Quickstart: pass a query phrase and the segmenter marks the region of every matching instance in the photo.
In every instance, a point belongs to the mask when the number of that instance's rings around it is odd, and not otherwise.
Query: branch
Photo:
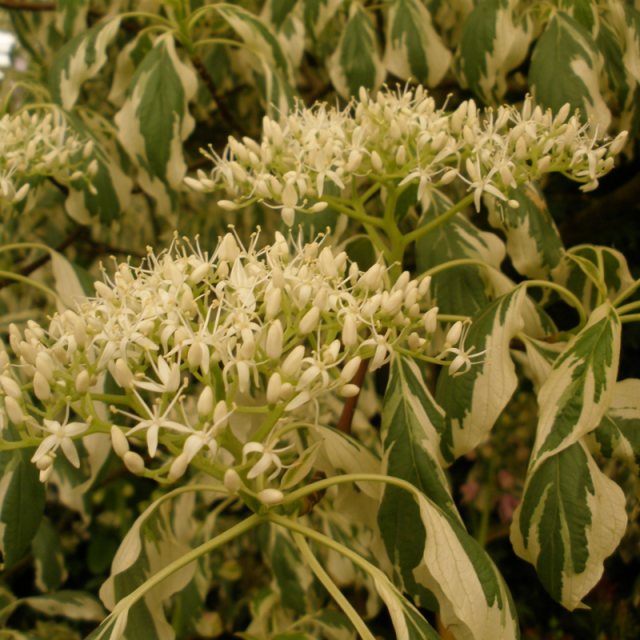
[[[55,2],[24,2],[16,0],[0,0],[0,8],[3,8],[11,10],[32,11],[55,11],[57,7]]]
[[[337,429],[348,435],[351,431],[351,425],[360,394],[360,392],[356,395],[346,399],[337,427]],[[356,385],[361,388],[366,374],[369,362],[369,358],[362,361],[351,383]]]

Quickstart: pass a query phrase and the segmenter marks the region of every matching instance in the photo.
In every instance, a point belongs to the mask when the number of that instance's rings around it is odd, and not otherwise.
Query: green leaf
[[[515,269],[521,274],[533,278],[546,278],[559,263],[564,252],[562,240],[548,208],[542,191],[532,183],[509,190],[509,198],[517,201],[520,207],[512,208],[502,201],[494,200],[490,209],[489,221],[491,225],[504,231],[506,238],[506,248]]]
[[[536,465],[528,474],[522,501],[514,513],[511,531],[511,540],[516,553],[535,566],[541,581],[550,594],[570,610],[583,606],[581,600],[599,580],[603,572],[603,562],[617,547],[625,531],[627,522],[624,494],[620,488],[600,471],[582,442],[577,441]]]
[[[292,12],[298,3],[298,0],[267,0],[263,6],[262,13],[274,27],[276,30],[280,30],[285,22],[290,16]]]
[[[57,0],[55,21],[57,30],[63,35],[66,41],[81,32],[86,31],[86,20],[89,9],[88,3],[84,0]]]
[[[345,4],[345,0],[303,0],[305,31],[316,38],[320,35],[325,28],[334,18],[339,9]]]
[[[523,288],[518,288],[493,302],[473,320],[467,335],[464,347],[468,350],[473,345],[475,353],[486,351],[486,356],[482,362],[473,365],[469,371],[454,378],[444,371],[439,375],[436,392],[436,400],[445,412],[445,430],[442,435],[441,446],[443,456],[448,463],[471,451],[488,437],[495,422],[516,389],[518,380],[509,350],[510,341],[524,326],[523,313],[527,295]]]
[[[35,567],[35,582],[38,589],[45,592],[54,591],[66,580],[67,574],[64,562],[64,557],[59,536],[48,518],[44,517],[41,522],[37,533],[32,542],[32,549]]]
[[[379,88],[385,78],[385,70],[379,55],[375,31],[371,18],[359,2],[353,2],[350,7],[348,21],[341,35],[334,54],[327,60],[329,76],[337,92],[346,99],[357,94],[361,86],[373,91]]]
[[[135,73],[136,68],[140,65],[144,58],[153,46],[153,40],[151,35],[148,31],[143,31],[137,35],[124,46],[118,54],[116,58],[112,83],[108,98],[110,102],[117,106],[121,107],[125,101],[127,89]]]
[[[118,601],[133,591],[155,573],[190,550],[193,521],[194,493],[184,493],[171,502],[175,494],[170,493],[162,496],[148,507],[137,519],[126,535],[113,559],[110,576],[100,589],[100,598],[110,611]],[[164,602],[188,585],[196,569],[194,562],[173,574],[151,590],[128,611],[126,626],[127,637],[153,637],[162,640],[172,640],[175,636],[164,610]],[[101,624],[100,632],[105,632]]]
[[[120,143],[140,169],[138,179],[141,187],[155,199],[162,210],[168,210],[171,205],[172,191],[180,186],[186,172],[186,166],[183,155],[183,144],[194,128],[195,122],[188,109],[188,102],[195,96],[197,88],[197,78],[194,70],[178,58],[172,34],[163,34],[158,38],[137,69],[128,88],[126,101],[115,117]]]
[[[117,17],[98,23],[87,31],[79,34],[67,43],[58,51],[53,60],[49,72],[49,86],[54,101],[60,104],[66,109],[71,109],[77,100],[82,85],[86,80],[95,77],[107,60],[106,49],[117,34],[121,19]]]
[[[514,514],[511,536],[516,553],[534,565],[546,589],[569,610],[579,607],[582,599],[601,577],[604,559],[615,550],[626,527],[625,499],[622,491],[600,471],[581,440],[600,424],[611,401],[617,373],[620,345],[620,320],[610,304],[604,303],[592,313],[587,324],[568,344],[564,352],[558,356],[538,395],[540,414],[522,502]]]
[[[552,274],[553,280],[569,289],[579,298],[587,312],[591,312],[599,304],[599,296],[605,296],[609,301],[613,300],[633,285],[634,280],[631,274],[625,257],[621,252],[608,247],[588,245],[584,245],[573,248],[565,254],[564,258]]]
[[[640,469],[640,380],[630,378],[616,383],[614,387],[610,405],[603,419],[596,429],[590,435],[589,441],[594,443],[602,455],[608,458],[615,458],[624,460],[631,464],[636,474]]]
[[[611,114],[601,94],[599,86],[599,78],[601,63],[597,46],[589,32],[578,22],[566,13],[557,12],[549,22],[534,48],[529,71],[529,82],[534,96],[540,104],[558,111],[565,103],[569,103],[573,109],[580,109],[585,120],[591,120],[602,135],[607,129],[611,121]],[[556,80],[562,77],[562,83]]]
[[[499,268],[505,254],[504,244],[495,234],[481,231],[463,214],[459,213],[416,241],[416,264],[419,272],[440,266],[452,260],[471,258],[482,262],[495,269]],[[472,315],[484,308],[489,303],[493,288],[485,268],[473,265],[461,265],[433,275],[432,286],[434,303],[438,305],[442,313],[450,313]],[[454,205],[448,198],[439,192],[433,192],[429,208],[421,220],[421,225],[427,225]]]
[[[5,570],[12,567],[26,554],[39,528],[44,511],[45,501],[44,485],[39,481],[38,469],[30,462],[31,451],[19,449],[11,452],[0,452],[0,468],[2,472],[0,479],[0,550],[4,555]]]
[[[432,23],[431,15],[423,3],[416,0],[395,0],[390,4],[387,20],[387,48],[385,54],[385,63],[387,70],[403,80],[414,80],[432,87],[439,84],[450,66],[452,56],[441,40]]]
[[[243,57],[243,61],[253,73],[255,82],[261,92],[268,112],[285,113],[293,103],[294,96],[293,81],[293,72],[290,62],[276,36],[264,21],[242,7],[229,4],[215,5],[215,9],[243,41],[245,51],[252,55]]]
[[[519,66],[527,56],[528,50],[532,35],[532,27],[527,17],[518,17],[516,12],[518,3],[516,0],[486,0],[476,3],[473,10],[465,20],[456,57],[456,69],[462,86],[471,88],[482,101],[489,104],[495,104],[501,101],[507,90],[506,80],[508,73]]]

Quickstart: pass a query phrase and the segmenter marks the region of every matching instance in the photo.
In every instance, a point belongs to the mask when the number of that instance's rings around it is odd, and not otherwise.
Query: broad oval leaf
[[[146,55],[137,69],[128,88],[126,101],[114,118],[118,129],[118,140],[139,168],[139,180],[141,187],[155,199],[162,210],[170,208],[171,191],[180,186],[187,170],[183,154],[183,144],[194,128],[195,122],[188,109],[188,102],[195,96],[197,89],[197,78],[194,70],[178,58],[172,34],[164,34],[156,39],[153,47]]]
[[[449,463],[472,450],[488,437],[495,422],[516,389],[518,381],[509,350],[510,341],[524,326],[523,312],[527,301],[525,288],[518,288],[495,301],[473,320],[466,339],[466,349],[474,345],[476,353],[486,351],[484,361],[473,365],[469,371],[462,375],[453,377],[442,371],[439,377],[436,392],[436,400],[445,412],[445,430],[442,435],[441,448],[444,459]]]
[[[370,17],[359,2],[353,2],[350,7],[348,21],[342,32],[335,52],[327,61],[329,75],[333,85],[338,93],[346,99],[357,94],[361,86],[373,91],[377,90],[384,80],[385,70],[379,55],[375,31]]]
[[[49,86],[54,100],[66,109],[71,109],[77,100],[82,84],[88,79],[93,78],[107,61],[106,49],[118,32],[121,18],[116,17],[95,25],[85,33],[81,33],[68,42],[56,54],[49,71]]]
[[[543,105],[557,111],[567,102],[574,109],[580,109],[585,119],[593,122],[601,134],[607,130],[611,121],[611,114],[601,94],[599,86],[599,76],[601,63],[597,46],[591,35],[584,26],[567,14],[560,11],[552,17],[534,48],[529,71],[529,81],[534,97]],[[562,82],[558,82],[558,77],[562,77]]]
[[[401,79],[406,80],[411,79],[430,86],[438,85],[450,66],[452,55],[440,38],[432,23],[431,14],[420,0],[394,0],[390,5],[387,20],[387,48],[385,54],[385,65],[388,70]]]

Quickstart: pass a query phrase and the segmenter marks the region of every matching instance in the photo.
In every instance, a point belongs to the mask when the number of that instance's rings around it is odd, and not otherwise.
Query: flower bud
[[[450,328],[447,333],[445,339],[446,348],[454,346],[459,340],[461,336],[463,325],[461,321],[456,321]]]
[[[281,321],[276,318],[271,324],[267,333],[266,344],[265,350],[268,357],[272,359],[277,359],[281,356],[283,348],[283,329]]]
[[[423,315],[423,322],[425,330],[428,334],[432,334],[436,331],[437,327],[437,316],[439,309],[438,307],[433,307]]]
[[[199,396],[197,403],[197,409],[198,415],[202,417],[209,416],[213,410],[214,402],[214,397],[213,390],[211,386],[207,385],[203,389]]]
[[[225,400],[220,400],[216,405],[214,411],[213,418],[214,424],[219,428],[223,428],[227,424],[229,415],[228,417],[229,412],[227,404]]]
[[[264,489],[257,494],[258,499],[264,504],[270,506],[278,504],[282,502],[284,498],[284,494],[280,490],[271,488],[266,488],[268,489]]]
[[[127,451],[123,456],[123,461],[127,469],[132,473],[137,475],[143,472],[145,468],[144,460],[138,453],[131,451]]]
[[[41,471],[48,469],[53,465],[54,459],[50,454],[46,454],[39,458],[35,463],[36,468]]]
[[[187,455],[183,452],[176,457],[172,463],[169,470],[168,475],[168,479],[173,482],[183,476],[189,464],[189,460]]]
[[[6,395],[18,399],[22,396],[22,393],[20,387],[15,380],[6,375],[0,375],[0,385],[3,389]]]
[[[111,437],[112,447],[114,451],[118,457],[123,458],[130,449],[128,440],[120,428],[114,425],[112,425],[110,432]]]
[[[282,386],[282,382],[280,374],[278,372],[274,372],[270,377],[268,382],[267,387],[266,395],[268,404],[275,405],[280,399],[280,395]]]
[[[355,384],[346,384],[339,389],[339,396],[346,398],[354,397],[359,394],[360,390],[359,386]]]
[[[235,494],[242,486],[242,481],[238,473],[233,469],[227,469],[224,475],[223,480],[223,484],[231,494]]]
[[[51,397],[51,391],[49,383],[45,377],[40,371],[36,371],[33,378],[33,386],[34,392],[37,398],[42,401],[45,401]]]
[[[17,425],[22,423],[24,421],[25,417],[20,406],[18,402],[14,397],[10,396],[6,396],[4,399],[4,403],[6,412],[11,422]]]
[[[84,369],[79,372],[75,379],[74,385],[77,392],[81,394],[86,393],[91,385],[91,377],[88,370]]]
[[[355,356],[346,363],[343,368],[340,374],[341,380],[348,383],[352,381],[360,367],[363,359],[359,356]]]
[[[305,335],[312,332],[317,326],[320,318],[320,312],[318,308],[314,306],[304,315],[299,324],[298,330],[300,334]]]
[[[305,354],[305,347],[302,345],[298,345],[287,356],[282,364],[281,369],[282,374],[287,377],[294,377],[298,375],[301,364]]]
[[[357,344],[358,338],[358,330],[356,317],[352,314],[347,314],[344,319],[341,335],[342,341],[345,347],[353,347]]]

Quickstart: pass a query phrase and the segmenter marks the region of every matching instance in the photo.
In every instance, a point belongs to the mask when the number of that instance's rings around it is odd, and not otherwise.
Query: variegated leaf
[[[421,238],[416,243],[416,263],[418,270],[422,272],[452,260],[471,258],[485,263],[491,268],[498,269],[505,255],[504,243],[495,234],[479,230],[463,213],[460,213]],[[432,283],[432,292],[434,303],[438,305],[442,313],[451,313],[473,315],[488,304],[494,288],[483,267],[472,265],[462,265],[452,269],[448,269],[434,275]],[[439,192],[433,192],[429,208],[421,220],[421,224],[427,224],[449,209],[454,204],[447,197]]]
[[[558,12],[550,20],[534,48],[529,71],[529,82],[534,96],[539,103],[556,111],[560,109],[565,103],[569,103],[573,109],[580,109],[585,119],[591,120],[601,134],[606,131],[611,121],[611,114],[600,92],[599,81],[601,62],[597,46],[591,35],[582,24],[564,12]],[[562,82],[557,81],[558,76],[562,78]]]
[[[292,104],[294,96],[294,90],[292,85],[293,73],[289,59],[285,54],[275,34],[259,17],[241,7],[226,3],[216,6],[216,10],[243,41],[245,51],[252,54],[244,59],[254,74],[255,82],[263,97],[268,112],[285,113]]]
[[[581,600],[597,583],[603,572],[603,562],[617,547],[625,531],[627,523],[624,494],[617,485],[600,471],[582,441],[578,441],[550,456],[546,457],[529,472],[522,501],[514,513],[511,531],[511,540],[516,553],[535,566],[541,581],[550,594],[570,610],[583,606]]]
[[[350,7],[348,21],[342,32],[334,54],[327,60],[329,76],[336,90],[341,96],[347,99],[357,94],[361,86],[373,91],[378,89],[385,77],[385,69],[379,54],[375,31],[371,18],[360,2],[353,2]]]
[[[137,69],[130,83],[125,103],[115,117],[119,141],[140,170],[138,179],[141,187],[155,199],[162,211],[170,209],[171,191],[181,185],[186,169],[183,153],[183,144],[194,128],[195,122],[188,109],[188,103],[195,95],[197,88],[197,79],[194,69],[180,60],[176,52],[172,34],[163,34],[158,38]]]
[[[388,579],[383,573],[379,572],[373,578],[375,588],[379,595],[386,605],[394,630],[396,640],[440,640],[440,636],[417,610]]]
[[[110,576],[100,589],[100,598],[108,609],[113,609],[117,602],[130,593],[152,575],[189,551],[193,522],[191,517],[194,501],[194,494],[182,494],[171,503],[172,494],[165,494],[153,503],[140,515],[123,540],[113,560]],[[164,601],[185,587],[193,577],[195,567],[193,563],[176,572],[148,592],[145,596],[117,618],[124,621],[127,637],[153,637],[162,640],[173,640],[175,634],[165,615]],[[108,627],[102,625],[98,631],[104,633]]]
[[[31,452],[23,448],[12,451],[0,452],[0,549],[4,557],[4,568],[8,569],[17,563],[24,556],[39,528],[45,508],[45,493],[44,486],[39,480],[38,471],[30,460]],[[6,430],[2,433],[6,438]]]
[[[125,45],[118,54],[115,63],[115,68],[110,92],[108,98],[110,102],[119,107],[123,106],[126,96],[127,89],[135,73],[136,68],[140,65],[144,58],[153,46],[153,38],[149,32],[143,31]]]
[[[610,402],[617,374],[619,358],[621,325],[617,314],[610,304],[606,303],[599,307],[590,315],[588,323],[568,344],[563,353],[555,360],[551,373],[541,388],[538,397],[540,412],[530,468],[538,466],[546,458],[570,446],[596,427],[604,415]]]
[[[564,252],[562,240],[548,208],[542,191],[532,183],[510,190],[509,198],[517,201],[520,206],[513,208],[496,199],[491,203],[489,221],[491,225],[504,231],[506,238],[506,248],[515,269],[521,274],[533,278],[545,278],[559,263]]]
[[[271,25],[277,31],[281,29],[287,19],[288,19],[298,3],[298,0],[267,0],[262,7],[261,17]]]
[[[506,78],[508,73],[519,66],[526,57],[532,34],[532,27],[528,19],[517,12],[518,0],[485,0],[477,4],[464,23],[456,59],[456,69],[462,85],[471,88],[485,103],[494,104],[501,100],[507,89]]]
[[[615,384],[613,391],[610,405],[603,419],[596,429],[589,434],[589,441],[594,444],[603,456],[625,460],[633,466],[637,473],[640,468],[640,379],[629,378]]]
[[[86,20],[89,9],[89,5],[83,0],[57,0],[55,22],[57,29],[67,41],[77,34],[86,30]]]
[[[340,8],[345,4],[345,0],[304,0],[303,4],[304,10],[304,15],[305,31],[316,38],[320,35],[325,28],[333,19]]]
[[[620,320],[610,304],[604,303],[592,313],[587,324],[568,344],[565,350],[556,360],[538,395],[540,415],[522,502],[514,514],[511,536],[516,553],[533,564],[547,590],[566,607],[572,610],[580,606],[582,599],[601,577],[604,559],[615,550],[626,527],[625,499],[622,490],[599,470],[583,443],[582,438],[598,426],[610,404],[617,374],[620,345]]]
[[[35,568],[35,583],[38,589],[43,592],[49,592],[57,590],[66,579],[68,575],[65,565],[63,551],[61,546],[60,537],[49,519],[45,516],[41,521],[38,531],[31,544]]]
[[[67,43],[57,53],[51,65],[49,72],[49,86],[54,100],[66,109],[71,109],[77,100],[82,85],[86,80],[95,76],[107,60],[106,49],[115,37],[118,31],[120,23],[120,18],[116,17],[97,24],[86,32],[79,34]]]
[[[87,593],[79,591],[69,591],[66,590],[40,596],[36,596],[25,598],[22,602],[41,613],[51,616],[62,616],[70,619],[95,622],[100,620],[104,617],[105,613],[104,609],[94,597]]]
[[[403,80],[414,80],[432,87],[438,85],[450,66],[452,55],[441,40],[432,23],[431,14],[420,0],[395,0],[390,4],[387,20],[387,48],[385,54],[385,63],[387,70]]]
[[[484,312],[474,318],[466,338],[465,350],[475,346],[475,352],[486,352],[484,361],[473,365],[469,371],[455,378],[443,371],[437,381],[436,400],[445,412],[445,430],[441,442],[442,455],[449,463],[472,450],[488,437],[495,422],[517,387],[517,377],[509,350],[510,340],[524,327],[523,314],[527,292],[522,288],[518,288],[493,302]]]
[[[553,279],[569,289],[579,298],[588,313],[598,305],[598,296],[604,296],[611,301],[632,286],[634,282],[625,257],[622,253],[609,247],[588,245],[583,245],[570,250],[552,274]]]
[[[522,366],[524,375],[533,383],[534,389],[537,392],[549,375],[553,363],[557,357],[566,348],[566,343],[558,342],[552,343],[536,339],[530,336],[521,334],[519,337],[523,342],[525,347],[525,352],[512,350],[512,355],[515,361]]]

